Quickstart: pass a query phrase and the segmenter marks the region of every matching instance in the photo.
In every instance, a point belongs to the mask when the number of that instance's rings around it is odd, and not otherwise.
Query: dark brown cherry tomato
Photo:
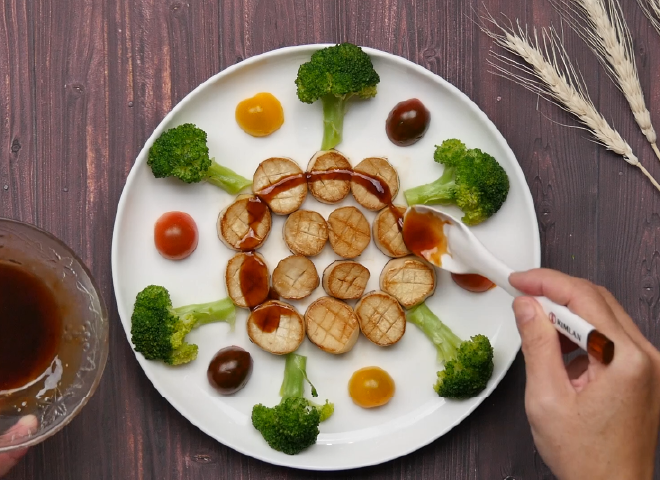
[[[399,103],[391,110],[386,121],[386,132],[388,137],[395,145],[402,146],[408,146],[413,144],[420,140],[426,132],[430,123],[430,113],[418,99],[414,98]]]
[[[191,255],[198,245],[198,230],[194,221],[191,216],[183,212],[174,211],[165,213],[157,220],[154,230],[154,237],[156,248],[163,257],[172,260],[178,260],[186,258]]]
[[[468,291],[476,293],[482,293],[492,288],[496,285],[485,277],[474,274],[458,274],[452,273],[451,276],[455,283],[462,288]]]
[[[245,386],[251,375],[253,367],[253,361],[249,352],[237,346],[229,346],[218,351],[208,366],[207,376],[209,383],[223,395],[229,395],[235,393],[240,390]]]

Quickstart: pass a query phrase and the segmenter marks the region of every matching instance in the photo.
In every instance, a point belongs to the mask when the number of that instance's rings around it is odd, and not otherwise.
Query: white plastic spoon
[[[513,270],[498,259],[478,240],[466,225],[449,215],[424,205],[415,205],[407,209],[404,219],[403,234],[405,243],[414,254],[425,259],[435,266],[457,274],[478,274],[486,277],[514,297],[525,295],[510,284],[508,279]],[[573,313],[565,306],[559,305],[545,297],[535,297],[549,317],[556,329],[604,364],[610,363],[614,353],[614,344],[583,318]]]

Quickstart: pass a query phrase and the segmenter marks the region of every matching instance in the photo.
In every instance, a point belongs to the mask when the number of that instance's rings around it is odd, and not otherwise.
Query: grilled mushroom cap
[[[314,256],[320,253],[328,239],[328,229],[327,224],[323,217],[317,212],[305,210],[299,210],[289,215],[283,227],[283,236],[286,244],[293,253],[308,256]]]
[[[328,295],[341,299],[356,299],[361,297],[365,289],[370,276],[369,270],[359,263],[349,260],[340,260],[332,263],[324,270],[322,284],[325,291]]]
[[[340,354],[350,351],[356,342],[360,331],[356,315],[351,307],[342,301],[326,296],[318,299],[309,306],[305,314],[305,319],[307,335],[310,341],[326,352],[334,354]]]
[[[369,157],[361,161],[354,169],[354,174],[351,181],[351,190],[357,202],[369,210],[381,210],[396,197],[399,187],[399,180],[397,172],[394,168],[386,159],[378,157]],[[379,194],[374,194],[374,190],[371,191],[364,187],[364,177],[375,179],[389,192],[389,199],[385,193]],[[370,182],[365,182],[370,185]]]
[[[388,262],[383,269],[380,276],[380,289],[396,298],[404,308],[410,308],[420,303],[433,294],[436,284],[436,277],[434,268],[422,260],[414,256],[410,256],[402,258],[393,259]]]
[[[353,258],[361,254],[364,249],[368,246],[370,239],[370,231],[369,224],[364,215],[355,207],[351,206],[335,209],[328,217],[329,235],[330,242],[333,249],[338,255],[344,258]]]
[[[247,195],[241,195],[230,205],[220,212],[217,223],[217,231],[219,239],[230,249],[241,251],[253,250],[261,247],[271,231],[271,214],[266,204],[256,197]]]
[[[253,177],[253,192],[267,203],[273,213],[283,215],[291,213],[298,209],[305,199],[307,192],[307,184],[305,176],[299,166],[292,159],[281,157],[272,157],[260,163]]]
[[[403,240],[401,229],[399,225],[399,219],[403,217],[407,207],[399,206],[393,206],[401,215],[397,217],[389,206],[381,210],[377,215],[372,225],[372,230],[374,242],[381,252],[390,257],[397,258],[410,254]]]
[[[372,342],[380,346],[388,346],[397,343],[401,338],[405,332],[406,322],[405,314],[398,301],[390,295],[383,292],[376,291],[366,294],[356,305],[355,310],[360,326],[362,333]]]
[[[266,351],[278,355],[288,354],[296,350],[303,341],[305,334],[305,327],[303,318],[292,305],[276,300],[269,300],[254,309],[248,317],[247,330],[250,340]]]
[[[351,164],[345,156],[336,150],[318,151],[310,160],[307,167],[308,180],[308,185],[310,193],[320,202],[330,204],[337,203],[347,196],[351,188],[350,182],[352,169]],[[315,174],[311,172],[327,172],[323,174]]]
[[[229,260],[225,275],[225,279],[228,295],[236,306],[247,308],[252,308],[262,303],[268,298],[269,290],[269,272],[264,258],[259,252],[250,252],[244,253],[242,252],[237,254]]]
[[[306,257],[299,255],[292,255],[281,260],[273,271],[272,280],[273,289],[281,297],[287,299],[301,299],[310,295],[314,289],[318,287],[320,282],[314,263]]]

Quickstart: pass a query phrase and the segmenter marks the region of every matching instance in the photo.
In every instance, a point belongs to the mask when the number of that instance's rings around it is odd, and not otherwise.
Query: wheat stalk
[[[540,42],[535,28],[531,39],[521,25],[505,27],[501,26],[492,16],[488,15],[481,18],[497,28],[498,32],[490,31],[483,21],[479,27],[500,46],[523,59],[527,66],[503,55],[490,51],[496,62],[488,61],[498,74],[510,79],[556,104],[576,117],[596,139],[599,144],[620,155],[631,165],[638,167],[659,191],[660,186],[635,156],[630,146],[596,109],[589,96],[582,78],[571,62],[559,38],[554,29],[542,29]]]
[[[660,0],[638,0],[638,2],[643,11],[650,21],[655,29],[660,35]]]
[[[634,54],[631,35],[624,18],[618,0],[549,0],[560,14],[582,38],[588,44],[628,102],[637,123],[660,160],[660,152],[656,144],[658,138],[651,122],[650,113],[646,106],[644,96],[639,79]],[[659,0],[647,0],[655,3]]]

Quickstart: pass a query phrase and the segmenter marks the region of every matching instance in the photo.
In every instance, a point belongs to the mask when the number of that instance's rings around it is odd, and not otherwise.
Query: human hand
[[[548,466],[561,480],[619,478],[652,479],[660,417],[660,353],[641,333],[632,320],[608,291],[585,280],[572,277],[553,270],[537,269],[526,272],[515,273],[510,276],[510,284],[528,295],[545,296],[581,316],[615,343],[614,360],[606,366],[586,355],[579,356],[564,366],[558,334],[539,304],[530,297],[515,298],[513,305],[525,360],[527,381],[525,395],[525,407],[537,449]]]
[[[37,421],[36,417],[32,415],[23,417],[12,427],[7,431],[0,435],[0,446],[3,446],[3,439],[8,439],[15,435],[25,436],[32,432],[36,431],[37,425]],[[0,453],[0,477],[2,477],[8,473],[27,452],[28,448],[21,448],[23,449],[13,450],[7,453]]]

